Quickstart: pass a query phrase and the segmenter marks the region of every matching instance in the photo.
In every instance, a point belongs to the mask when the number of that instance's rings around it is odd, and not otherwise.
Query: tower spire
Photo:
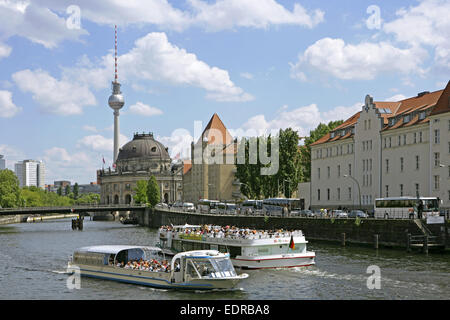
[[[112,93],[109,98],[108,103],[110,107],[114,110],[113,115],[114,113],[114,131],[113,162],[115,163],[117,159],[119,146],[119,110],[123,107],[124,103],[124,98],[120,90],[120,83],[118,82],[117,61],[117,25],[115,25],[115,73],[114,80],[112,83]]]
[[[115,78],[114,82],[117,82],[118,77],[117,66],[117,25],[115,25]]]

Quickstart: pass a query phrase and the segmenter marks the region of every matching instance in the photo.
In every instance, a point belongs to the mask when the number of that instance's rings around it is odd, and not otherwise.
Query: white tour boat
[[[240,280],[247,278],[248,274],[237,275],[228,255],[215,250],[201,250],[177,253],[169,262],[165,260],[161,249],[156,247],[112,245],[82,247],[75,251],[68,265],[69,270],[75,270],[79,268],[81,276],[112,280],[129,283],[161,288],[194,289],[233,289]]]
[[[159,245],[165,254],[173,255],[186,250],[190,250],[211,249],[230,254],[231,261],[235,267],[250,269],[275,268],[282,268],[308,266],[315,264],[315,253],[307,250],[306,246],[308,242],[303,234],[300,230],[290,231],[284,231],[280,230],[271,232],[266,230],[255,230],[232,227],[190,225],[189,224],[174,226],[164,226],[159,229],[159,237],[160,241]]]

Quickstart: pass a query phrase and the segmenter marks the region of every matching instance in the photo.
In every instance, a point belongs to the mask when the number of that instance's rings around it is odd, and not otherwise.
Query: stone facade
[[[110,168],[106,169],[98,170],[98,178],[101,188],[100,195],[102,204],[133,204],[133,197],[135,194],[135,189],[139,180],[149,180],[152,175],[155,177],[160,188],[161,202],[171,203],[182,200],[182,163],[173,164],[167,149],[160,143],[153,138],[153,134],[135,134],[133,140],[124,145],[119,151],[115,171]]]

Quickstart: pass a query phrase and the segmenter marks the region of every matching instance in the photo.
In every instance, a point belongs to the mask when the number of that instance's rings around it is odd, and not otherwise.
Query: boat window
[[[217,270],[217,268],[214,268],[210,260],[201,260],[195,259],[197,260],[193,261],[196,268],[201,276],[202,277],[216,277],[216,272],[221,270]]]
[[[234,257],[241,255],[241,247],[235,246],[230,246],[228,247],[229,249],[230,257],[232,258],[236,258]]]
[[[192,260],[188,259],[186,262],[186,275],[188,275],[192,278],[198,278],[202,277],[200,275],[194,266]]]
[[[236,273],[230,259],[226,258],[216,258],[210,260],[214,266],[216,270],[216,275],[219,271],[220,272],[225,276],[236,276]]]

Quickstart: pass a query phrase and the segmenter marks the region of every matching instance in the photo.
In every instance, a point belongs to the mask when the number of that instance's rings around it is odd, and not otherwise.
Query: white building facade
[[[374,102],[370,96],[366,96],[365,103],[361,110],[332,131],[311,145],[311,172],[310,201],[312,209],[327,208],[361,208],[369,211],[373,210],[375,199],[379,197],[412,196],[436,196],[443,200],[441,207],[450,209],[450,113],[449,100],[450,88],[448,83],[445,89],[433,92],[423,92],[414,97],[395,102]]]
[[[45,166],[42,161],[30,160],[23,160],[15,164],[15,173],[19,180],[19,187],[31,186],[35,186],[44,189],[45,187]]]

